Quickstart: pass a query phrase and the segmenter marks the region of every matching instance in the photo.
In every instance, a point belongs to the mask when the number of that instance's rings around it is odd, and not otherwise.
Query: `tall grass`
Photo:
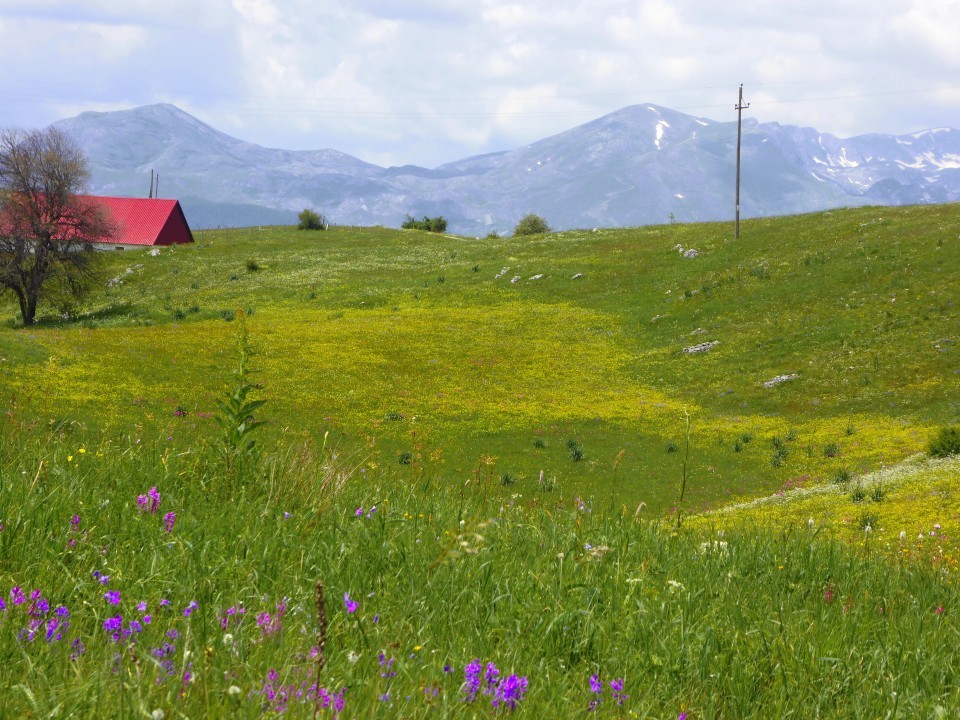
[[[513,712],[534,717],[575,717],[591,711],[599,717],[688,718],[931,716],[939,706],[951,714],[958,709],[957,590],[922,563],[890,564],[817,537],[817,530],[676,531],[673,522],[642,519],[610,503],[545,491],[503,498],[494,475],[482,475],[444,493],[429,487],[430,477],[410,483],[392,470],[373,474],[366,466],[301,443],[266,453],[255,463],[228,470],[216,448],[200,445],[172,452],[165,441],[6,427],[0,447],[3,503],[0,507],[0,586],[6,606],[0,617],[0,667],[4,668],[0,717],[79,716],[254,717],[282,712],[292,717],[311,717],[317,708],[315,583],[323,582],[327,603],[326,658],[318,713],[332,718],[340,697],[343,717],[480,717]],[[496,710],[484,679],[472,703],[464,672],[474,661],[497,666],[501,691],[506,678],[527,679],[513,710],[502,700]],[[153,487],[161,499],[155,513],[136,501]],[[57,607],[67,608],[69,625],[51,626]],[[27,600],[15,605],[11,588],[20,587]],[[622,682],[619,703],[609,682]],[[163,516],[176,514],[169,533]],[[590,692],[593,675],[603,692]]]

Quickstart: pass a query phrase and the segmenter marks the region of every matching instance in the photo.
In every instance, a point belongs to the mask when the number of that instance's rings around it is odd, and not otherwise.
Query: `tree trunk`
[[[23,325],[26,327],[34,325],[37,302],[36,296],[29,296],[21,292],[16,291],[18,298]]]

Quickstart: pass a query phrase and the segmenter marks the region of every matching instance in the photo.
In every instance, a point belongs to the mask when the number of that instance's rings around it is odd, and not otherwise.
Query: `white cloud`
[[[82,4],[64,0],[0,0],[0,124],[43,125],[68,108],[129,106],[173,99],[189,112],[229,133],[266,145],[299,148],[335,147],[366,159],[432,165],[474,153],[514,147],[563,130],[628,104],[650,102],[718,120],[733,120],[737,86],[743,81],[753,117],[812,126],[840,135],[867,132],[906,132],[924,127],[955,124],[960,114],[960,19],[955,0],[813,0],[803,4],[747,0],[731,5],[701,0],[484,0],[470,4],[454,0],[215,0],[199,3],[189,0],[90,0]]]

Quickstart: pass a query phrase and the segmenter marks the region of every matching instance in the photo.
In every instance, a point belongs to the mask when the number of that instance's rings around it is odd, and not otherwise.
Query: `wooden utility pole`
[[[738,104],[735,108],[738,113],[738,129],[736,159],[736,173],[735,226],[735,238],[739,240],[740,234],[740,187],[741,147],[741,126],[742,110],[750,107],[748,102],[745,106],[743,100],[743,84],[740,83]]]

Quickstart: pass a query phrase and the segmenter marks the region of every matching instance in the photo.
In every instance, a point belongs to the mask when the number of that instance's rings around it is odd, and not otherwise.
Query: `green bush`
[[[528,214],[520,220],[514,229],[514,236],[523,236],[543,234],[550,232],[550,228],[545,219],[538,215],[534,214]]]
[[[930,441],[928,450],[930,455],[937,458],[943,458],[954,455],[960,455],[960,429],[957,427],[946,427],[941,429],[936,437]]]
[[[432,218],[425,216],[419,220],[409,215],[407,215],[401,226],[404,229],[411,229],[439,233],[445,232],[447,228],[447,221],[443,216],[439,216]]]
[[[324,230],[327,226],[325,218],[321,215],[309,209],[305,209],[298,215],[299,221],[298,229],[303,230]]]

